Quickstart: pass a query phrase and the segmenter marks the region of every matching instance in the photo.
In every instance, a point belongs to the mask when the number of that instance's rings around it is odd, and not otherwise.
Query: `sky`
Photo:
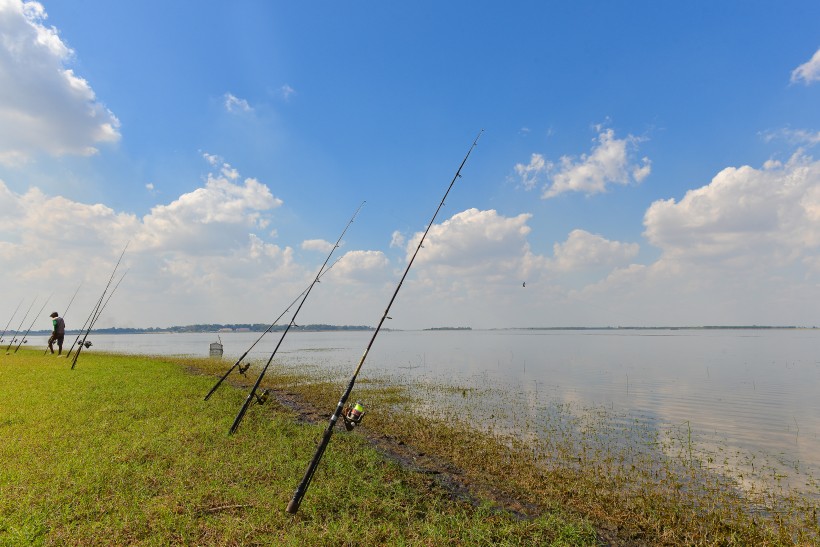
[[[450,326],[481,328],[583,326],[820,325],[820,3],[813,1],[762,2],[422,1],[408,3],[368,1],[111,2],[100,0],[0,1],[0,288],[0,323],[50,329],[49,312],[65,314],[68,328],[79,328],[100,298],[122,253],[108,302],[95,327],[159,327],[208,323],[271,323],[317,276],[323,263],[333,264],[299,311],[298,324],[377,325],[414,251],[471,144],[481,135],[437,217],[389,313],[389,328],[410,329]],[[335,250],[334,245],[362,201],[364,205]]]

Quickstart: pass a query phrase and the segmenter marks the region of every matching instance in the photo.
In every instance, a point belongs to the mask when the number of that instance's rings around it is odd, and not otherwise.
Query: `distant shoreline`
[[[532,327],[508,327],[477,329],[470,327],[434,327],[419,329],[382,329],[398,331],[402,330],[415,331],[480,331],[599,331],[662,330],[816,330],[817,326],[740,325],[739,325],[706,325],[702,326],[558,326]],[[261,333],[267,331],[270,325],[256,324],[208,324],[202,325],[176,326],[164,328],[120,328],[116,327],[93,329],[94,334],[162,334],[195,333],[225,334],[249,332]],[[293,325],[290,330],[297,332],[371,331],[376,329],[371,326],[358,325],[352,326],[343,326],[320,324],[312,324],[303,326]],[[51,334],[50,330],[30,331],[29,335],[41,336]],[[288,325],[277,325],[270,329],[271,332],[283,332]],[[67,329],[66,335],[77,335],[82,331]],[[19,334],[12,330],[6,332],[6,336]]]

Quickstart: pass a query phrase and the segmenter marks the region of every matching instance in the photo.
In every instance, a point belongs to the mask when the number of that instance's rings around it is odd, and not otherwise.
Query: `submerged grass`
[[[255,408],[246,416],[238,433],[228,437],[227,431],[246,393],[226,384],[207,403],[202,399],[215,380],[214,376],[191,374],[188,365],[211,372],[224,372],[225,363],[84,352],[74,371],[66,359],[42,354],[42,350],[28,349],[0,358],[0,545],[158,545],[181,544],[212,545],[595,545],[599,541],[589,520],[560,506],[560,497],[539,501],[538,517],[524,518],[498,509],[489,497],[471,501],[454,495],[426,474],[410,471],[373,449],[361,434],[336,434],[297,516],[284,511],[325,426],[299,423],[291,411],[275,404]],[[331,409],[339,386],[312,382],[307,377],[271,377],[275,382],[305,388],[304,397]],[[436,447],[469,440],[443,422],[411,432],[395,430],[410,441],[432,438]],[[382,389],[385,405],[401,408],[403,394],[398,390]],[[388,415],[373,414],[372,425],[391,432]]]
[[[492,389],[463,388],[432,382],[421,384],[401,378],[384,377],[374,380],[360,379],[352,397],[369,403],[365,426],[358,431],[375,439],[386,437],[395,447],[413,446],[411,461],[455,474],[458,485],[466,485],[476,496],[528,516],[568,512],[594,523],[603,541],[617,545],[820,545],[820,526],[817,515],[819,492],[813,478],[814,495],[802,495],[785,488],[744,485],[742,458],[726,456],[727,448],[709,450],[701,447],[686,423],[667,429],[638,418],[616,420],[602,408],[578,409],[563,405],[523,405]],[[292,367],[272,367],[267,377],[267,384],[330,414],[343,387],[344,371],[321,368],[297,373]],[[327,453],[338,450],[335,436]],[[778,473],[772,466],[757,473]],[[206,370],[215,365],[203,362],[198,365]]]

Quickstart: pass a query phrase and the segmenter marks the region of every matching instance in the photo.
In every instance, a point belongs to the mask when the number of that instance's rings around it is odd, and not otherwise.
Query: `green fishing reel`
[[[345,428],[347,431],[351,431],[357,426],[361,424],[365,411],[363,404],[358,401],[354,405],[347,404],[343,410],[342,415]]]
[[[256,402],[256,403],[260,405],[264,405],[267,401],[269,397],[270,393],[270,389],[266,389],[262,390],[261,394],[255,394]]]

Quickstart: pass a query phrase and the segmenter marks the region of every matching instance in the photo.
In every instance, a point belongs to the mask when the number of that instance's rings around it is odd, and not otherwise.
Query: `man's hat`
[[[50,317],[57,317],[59,314],[56,312],[52,312],[50,315]]]

